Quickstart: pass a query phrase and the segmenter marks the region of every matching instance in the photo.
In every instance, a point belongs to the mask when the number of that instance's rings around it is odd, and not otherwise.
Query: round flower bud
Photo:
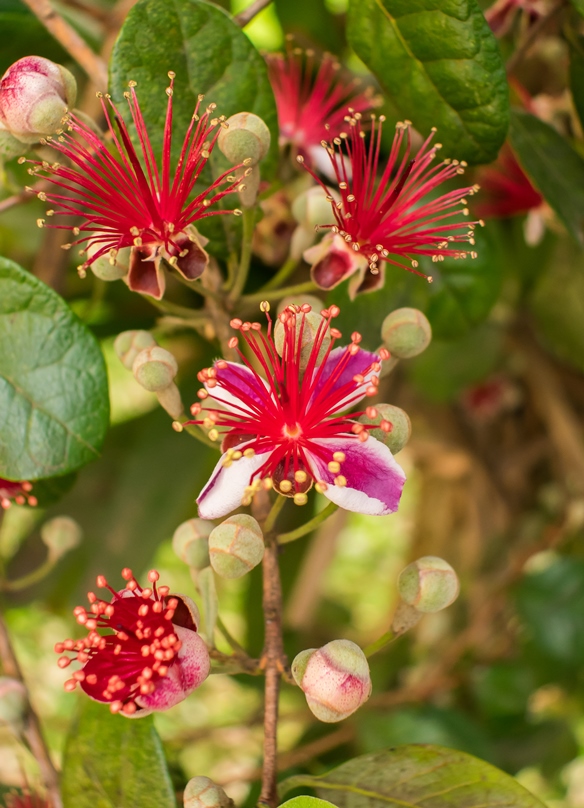
[[[100,279],[107,282],[118,280],[127,275],[129,268],[131,248],[126,247],[116,251],[114,249],[94,260],[90,267],[94,275]],[[87,248],[87,260],[91,260],[101,247],[100,241],[93,241]]]
[[[76,547],[81,543],[83,535],[82,529],[74,519],[66,516],[60,516],[52,519],[43,524],[40,531],[41,538],[49,550],[49,554],[54,558],[58,558]]]
[[[22,682],[14,678],[6,676],[0,676],[0,723],[6,723],[16,730],[20,730],[28,708],[26,688]]]
[[[208,538],[215,526],[212,522],[196,518],[185,521],[177,527],[173,535],[172,546],[176,555],[190,567],[199,570],[203,569],[210,565]]]
[[[313,312],[318,313],[326,306],[321,299],[313,295],[303,294],[304,295],[290,296],[282,299],[278,305],[277,312],[279,314],[291,305],[296,305],[301,306],[306,304],[310,305]]]
[[[150,332],[143,330],[132,330],[120,333],[116,338],[114,344],[114,349],[116,354],[126,369],[132,371],[134,361],[140,352],[157,344]]]
[[[266,154],[270,145],[271,136],[268,127],[260,117],[252,113],[240,112],[227,119],[228,128],[221,128],[217,141],[220,151],[233,163],[239,164],[246,160],[251,160],[250,165],[256,165]]]
[[[27,56],[12,64],[0,80],[0,122],[13,136],[26,143],[33,143],[48,135],[54,134],[62,126],[62,120],[68,109],[74,105],[77,91],[75,78],[67,69],[45,58],[34,56]]]
[[[393,454],[397,454],[407,443],[411,435],[411,422],[409,417],[405,411],[396,406],[388,404],[383,403],[375,405],[372,409],[377,413],[374,417],[370,417],[366,414],[359,417],[359,422],[366,424],[380,424],[383,422],[390,425],[390,428],[382,429],[382,428],[370,430],[370,436],[384,443],[390,450]]]
[[[331,217],[331,203],[322,187],[318,186],[313,186],[296,197],[292,203],[291,208],[293,216],[299,224],[308,229],[314,231],[314,228],[329,221]],[[337,192],[327,188],[328,195],[336,201],[340,199]]]
[[[295,339],[297,347],[299,336],[301,340],[300,351],[300,370],[305,371],[312,352],[316,334],[323,321],[323,317],[315,311],[305,313],[289,314],[296,317],[296,328]],[[274,327],[274,343],[279,356],[283,355],[286,334],[290,332],[278,318]],[[332,339],[328,327],[316,361],[317,367],[323,359]],[[319,300],[319,310],[323,306]],[[304,318],[304,326],[301,325]]]
[[[410,564],[400,573],[398,581],[398,589],[402,601],[422,613],[431,613],[439,611],[447,607],[455,601],[459,593],[459,582],[455,571],[446,561],[438,557],[430,556],[425,556]]]
[[[243,514],[239,514],[229,518],[213,529],[209,537],[209,545],[210,563],[215,572],[225,578],[239,578],[249,572],[261,562],[264,552],[264,543],[262,531],[258,523],[253,517]]]
[[[300,653],[292,662],[292,675],[305,694],[309,708],[318,719],[327,723],[333,723],[345,719],[367,701],[371,693],[371,682],[368,663],[363,651],[354,643],[348,640],[335,640],[319,649],[309,649]]]
[[[233,802],[227,795],[223,789],[209,778],[204,776],[198,776],[191,779],[186,785],[183,797],[184,803],[184,808],[229,808],[233,806]]]
[[[135,358],[132,369],[135,378],[143,388],[151,392],[158,392],[166,389],[173,381],[178,371],[178,365],[173,355],[165,349],[155,345],[140,352]]]
[[[411,308],[401,308],[392,312],[384,319],[381,329],[381,334],[383,343],[393,355],[401,359],[411,358],[423,352],[429,346],[432,336],[432,331],[429,321],[421,311]]]

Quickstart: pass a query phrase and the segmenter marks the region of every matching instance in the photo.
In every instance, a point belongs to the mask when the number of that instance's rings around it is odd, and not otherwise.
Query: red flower
[[[197,376],[205,387],[199,393],[200,399],[219,403],[220,409],[194,404],[190,411],[202,419],[189,422],[210,426],[209,436],[219,438],[217,427],[224,428],[223,454],[197,501],[201,518],[208,519],[220,518],[242,504],[249,504],[252,495],[263,486],[269,487],[303,505],[312,486],[330,500],[348,510],[366,514],[384,515],[397,510],[406,475],[385,445],[368,434],[368,429],[376,428],[357,422],[361,412],[343,414],[365,397],[376,395],[381,362],[390,355],[384,348],[375,355],[359,347],[361,336],[355,331],[347,347],[333,347],[341,332],[329,326],[340,310],[335,305],[317,315],[307,304],[287,307],[278,317],[273,335],[270,317],[267,337],[262,334],[260,324],[231,320],[232,327],[239,331],[249,350],[264,371],[260,375],[238,347],[238,338],[232,338],[230,345],[237,350],[243,364],[220,360]],[[377,409],[368,406],[364,412],[371,418],[377,418]],[[380,428],[390,430],[390,423],[382,420]]]
[[[493,164],[481,169],[478,173],[482,194],[480,203],[475,204],[474,208],[479,215],[485,218],[492,217],[506,217],[523,214],[540,206],[543,202],[543,197],[533,186],[516,159],[509,145],[505,144],[501,150],[497,159]]]
[[[199,97],[183,143],[177,166],[173,171],[171,165],[173,85],[174,73],[169,73],[168,103],[164,130],[161,169],[157,164],[135,91],[135,82],[129,82],[129,92],[125,93],[140,143],[139,152],[132,144],[126,124],[108,95],[101,102],[114,148],[114,156],[90,127],[72,113],[66,119],[67,132],[46,140],[74,166],[36,162],[29,173],[42,176],[63,190],[63,193],[40,193],[39,197],[56,206],[47,212],[48,216],[84,216],[84,222],[72,232],[83,236],[73,243],[84,245],[87,258],[79,268],[81,274],[100,257],[108,256],[113,264],[120,249],[131,248],[128,282],[131,289],[159,299],[164,295],[165,280],[161,270],[161,258],[165,258],[186,280],[194,280],[202,274],[209,260],[204,248],[206,242],[193,227],[194,222],[209,216],[240,211],[209,210],[210,206],[238,187],[238,181],[226,171],[207,188],[193,196],[194,187],[211,154],[224,119],[212,117],[216,106],[211,103],[199,117],[199,110],[203,95]],[[48,225],[68,229],[68,225]]]
[[[382,261],[414,272],[419,263],[414,256],[429,255],[434,262],[448,257],[465,258],[468,251],[453,246],[461,241],[474,244],[473,233],[474,224],[458,220],[459,214],[468,215],[465,197],[475,193],[477,186],[452,190],[439,196],[432,195],[443,183],[463,173],[466,163],[448,160],[432,166],[438,145],[430,146],[434,132],[426,140],[414,158],[410,158],[410,122],[398,123],[389,158],[378,180],[383,116],[372,123],[372,136],[367,146],[359,114],[353,114],[345,119],[349,126],[349,133],[344,132],[330,144],[324,143],[338,183],[341,202],[337,203],[329,195],[334,221],[321,226],[331,230],[331,234],[320,244],[305,252],[304,257],[312,266],[312,278],[321,288],[331,289],[358,269],[360,273],[352,293],[367,291],[383,286],[384,278],[379,266]],[[312,170],[307,169],[326,191],[325,186]],[[352,177],[347,170],[347,156],[352,168]],[[412,269],[404,264],[404,259],[410,260]]]
[[[13,502],[19,505],[27,504],[30,506],[37,506],[37,499],[29,493],[33,487],[30,482],[24,481],[17,482],[0,478],[0,507],[6,509],[10,507]]]
[[[110,602],[99,599],[93,592],[88,593],[90,611],[79,605],[74,611],[77,622],[88,629],[87,637],[55,644],[55,652],[71,652],[76,654],[73,658],[82,663],[84,667],[65,683],[65,689],[72,692],[79,683],[83,691],[96,701],[108,703],[112,712],[141,716],[168,709],[181,701],[206,679],[210,668],[209,656],[205,643],[197,633],[198,612],[194,603],[186,596],[170,595],[168,587],[157,587],[158,573],[152,569],[147,577],[152,586],[142,589],[127,567],[121,574],[127,582],[125,589],[117,592],[110,587],[102,575],[97,578],[97,587],[109,589],[113,596]],[[58,664],[62,669],[73,661],[69,656],[61,656]],[[114,633],[98,634],[98,627]]]
[[[323,139],[337,136],[343,128],[348,107],[359,113],[369,110],[377,104],[370,91],[358,92],[356,88],[359,80],[345,82],[339,75],[340,64],[331,54],[325,54],[319,66],[315,68],[314,53],[308,50],[304,56],[299,48],[289,48],[286,54],[268,54],[267,59],[270,79],[276,100],[281,144],[291,144],[298,153],[329,174],[330,168],[328,162],[321,159],[322,152],[319,147]]]

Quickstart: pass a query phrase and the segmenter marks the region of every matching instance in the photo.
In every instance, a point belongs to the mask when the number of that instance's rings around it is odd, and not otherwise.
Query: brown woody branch
[[[234,20],[236,24],[243,28],[266,7],[273,1],[271,0],[255,0],[254,2],[239,14],[235,16]]]

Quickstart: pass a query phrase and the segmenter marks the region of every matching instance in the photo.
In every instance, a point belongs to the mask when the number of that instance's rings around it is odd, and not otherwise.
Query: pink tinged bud
[[[67,69],[44,58],[35,56],[21,58],[11,66],[0,80],[0,122],[13,136],[26,143],[33,143],[45,136],[53,134],[61,128],[63,118],[69,109],[74,105],[77,91],[75,78]]]
[[[403,602],[421,613],[431,613],[439,611],[451,605],[459,595],[459,582],[455,571],[448,563],[439,557],[425,556],[407,566],[400,574],[398,581],[398,588],[400,596]]]
[[[151,392],[161,392],[172,384],[178,371],[178,366],[176,360],[172,354],[164,348],[155,345],[140,352],[135,358],[132,369],[136,381],[145,389]]]
[[[212,531],[209,537],[209,546],[210,562],[213,569],[220,576],[228,579],[241,577],[257,566],[262,560],[264,553],[264,545],[263,534],[258,522],[251,516],[244,514],[238,514],[225,520]]]
[[[363,651],[354,643],[348,640],[335,640],[319,649],[309,649],[300,653],[292,662],[292,675],[305,694],[309,708],[318,719],[328,724],[343,720],[356,711],[370,696],[372,687],[368,663]]]
[[[49,550],[49,555],[54,559],[58,558],[76,547],[81,543],[83,535],[82,529],[76,521],[66,516],[60,516],[50,520],[43,525],[40,532],[41,538]]]
[[[359,422],[367,425],[378,424],[381,428],[369,430],[369,435],[385,444],[393,454],[397,454],[408,442],[411,435],[411,422],[408,414],[397,406],[381,403],[367,409],[366,414],[359,417]]]
[[[209,552],[209,536],[214,528],[214,523],[202,519],[194,518],[181,524],[174,532],[172,543],[175,554],[191,568],[198,570],[208,567],[210,563]]]
[[[249,165],[255,166],[267,153],[270,146],[271,136],[268,127],[260,117],[252,113],[242,112],[234,115],[227,119],[226,126],[221,129],[218,138],[218,147],[230,162],[238,164],[249,161]]]
[[[7,676],[0,676],[0,724],[5,723],[16,731],[20,730],[27,711],[27,695],[25,686],[21,681]]]
[[[385,318],[382,324],[381,331],[382,341],[394,357],[404,359],[411,358],[423,352],[429,346],[432,336],[432,330],[429,321],[421,311],[411,308],[402,308],[394,311]]]
[[[184,803],[184,808],[231,808],[233,802],[219,785],[213,782],[210,778],[203,776],[198,776],[191,779],[186,785],[183,797]]]
[[[135,360],[139,353],[148,348],[155,346],[156,342],[150,332],[141,330],[124,331],[118,335],[114,343],[114,349],[116,354],[126,369],[131,371]]]

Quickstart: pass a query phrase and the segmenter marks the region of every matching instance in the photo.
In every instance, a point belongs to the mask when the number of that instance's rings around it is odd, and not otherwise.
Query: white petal
[[[197,499],[200,517],[204,519],[214,519],[222,517],[241,506],[245,493],[245,488],[250,484],[253,473],[260,468],[269,457],[270,451],[260,454],[256,454],[249,458],[243,457],[236,461],[232,461],[227,468],[222,463],[227,459],[227,455],[223,455],[217,464],[208,482]],[[249,444],[241,444],[237,449],[244,451]]]

